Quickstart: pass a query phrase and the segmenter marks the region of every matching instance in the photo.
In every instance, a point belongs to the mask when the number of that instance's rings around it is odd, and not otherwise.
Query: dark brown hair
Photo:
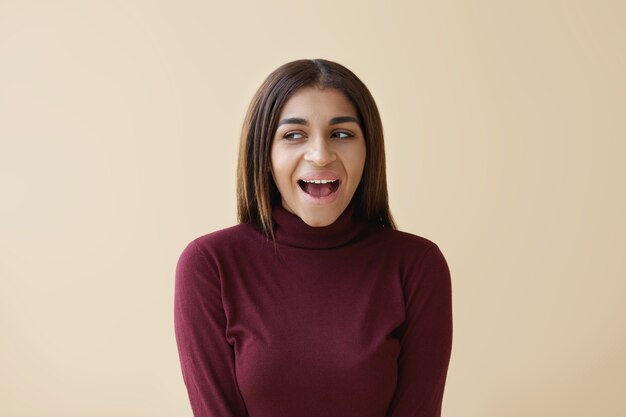
[[[379,112],[371,94],[363,82],[348,69],[337,63],[321,59],[293,61],[283,65],[270,74],[257,91],[253,98],[244,121],[241,137],[237,173],[237,199],[238,221],[242,223],[252,223],[258,225],[267,236],[273,239],[273,229],[271,217],[271,204],[280,204],[280,194],[270,174],[271,161],[270,156],[272,140],[278,126],[278,119],[284,105],[295,92],[304,87],[332,88],[342,91],[355,107],[365,139],[366,147],[366,159],[361,180],[353,198],[355,214],[364,219],[375,222],[385,227],[396,228],[388,206],[383,130]]]

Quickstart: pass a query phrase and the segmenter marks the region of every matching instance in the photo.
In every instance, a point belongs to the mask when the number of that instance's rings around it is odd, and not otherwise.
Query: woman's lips
[[[312,170],[302,174],[297,182],[306,200],[315,204],[320,204],[329,203],[335,200],[341,185],[340,177],[337,172],[331,171],[330,170],[322,171]]]
[[[309,195],[316,198],[324,198],[329,196],[337,191],[340,185],[340,180],[333,180],[315,179],[313,180],[299,180],[298,184],[303,191]]]
[[[322,171],[322,170],[316,171],[318,170],[311,170],[304,173],[298,178],[303,181],[322,180],[330,181],[339,180],[340,177],[337,172],[326,170]]]

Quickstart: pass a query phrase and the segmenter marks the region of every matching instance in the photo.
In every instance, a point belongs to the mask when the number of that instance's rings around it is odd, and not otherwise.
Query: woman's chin
[[[291,200],[282,199],[282,204],[285,209],[296,215],[305,223],[311,227],[325,227],[334,223],[342,214],[348,205],[349,201],[346,202],[341,193],[335,193],[329,198],[321,199],[315,198],[301,191]]]
[[[313,227],[325,227],[330,225],[334,223],[339,217],[343,211],[335,207],[314,207],[307,209],[303,209],[300,213],[296,213],[308,226]]]
[[[326,219],[314,218],[313,219],[309,218],[304,218],[302,219],[308,226],[313,227],[324,227],[328,226],[332,224],[336,221],[337,217],[330,220]]]

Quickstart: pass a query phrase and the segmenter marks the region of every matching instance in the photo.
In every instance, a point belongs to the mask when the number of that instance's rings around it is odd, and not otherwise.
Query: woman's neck
[[[276,203],[272,208],[272,216],[274,223],[274,232],[277,244],[302,248],[317,249],[328,249],[343,246],[354,240],[362,231],[366,223],[355,218],[352,202],[337,219],[335,222],[330,225],[321,227],[313,227],[306,224],[301,218],[285,209],[280,203]]]

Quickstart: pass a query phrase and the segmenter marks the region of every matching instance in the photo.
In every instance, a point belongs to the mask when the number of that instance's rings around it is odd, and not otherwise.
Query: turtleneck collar
[[[308,225],[298,216],[288,211],[278,202],[272,206],[272,216],[274,223],[274,230],[275,238],[277,243],[300,248],[319,249],[328,249],[346,245],[358,236],[363,230],[367,223],[359,220],[354,216],[354,210],[352,202],[344,211],[335,222],[330,225],[321,227],[313,227]]]

